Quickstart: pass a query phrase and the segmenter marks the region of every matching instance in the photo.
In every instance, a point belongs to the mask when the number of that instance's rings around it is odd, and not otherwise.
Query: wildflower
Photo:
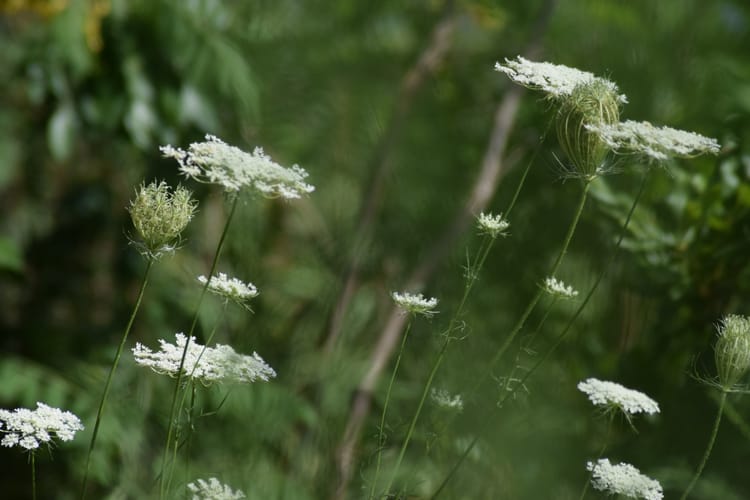
[[[636,390],[629,389],[619,384],[607,381],[601,381],[594,378],[590,378],[578,384],[577,388],[581,391],[588,395],[590,401],[597,406],[604,407],[609,410],[619,409],[627,416],[642,413],[652,414],[660,412],[658,403],[643,393]]]
[[[481,213],[477,218],[477,226],[480,233],[489,235],[493,239],[500,235],[505,236],[508,228],[510,224],[507,220],[503,218],[502,214],[497,215]]]
[[[431,388],[430,395],[432,400],[439,406],[446,409],[452,409],[461,412],[463,409],[463,401],[460,394],[452,395],[447,391],[442,389]]]
[[[715,362],[719,376],[719,382],[723,390],[728,391],[740,381],[750,367],[750,318],[737,315],[727,315],[718,326],[718,339],[715,346]]]
[[[257,296],[259,292],[255,286],[251,283],[245,283],[236,278],[230,278],[224,273],[219,273],[217,276],[213,276],[209,281],[206,277],[202,275],[197,278],[199,282],[205,285],[208,280],[208,290],[222,297],[226,300],[231,300],[243,306],[251,299]]]
[[[191,337],[185,357],[182,374],[206,385],[223,382],[249,383],[258,380],[266,381],[277,376],[275,372],[256,352],[249,356],[236,353],[230,346],[218,344],[214,347],[205,347],[195,342],[195,338]],[[177,332],[175,344],[171,344],[164,340],[160,339],[160,351],[155,352],[139,343],[132,350],[137,364],[147,367],[157,373],[176,377],[179,369],[187,338],[184,334]]]
[[[422,294],[416,294],[393,292],[392,291],[391,296],[396,305],[405,311],[414,314],[421,314],[428,317],[437,313],[434,309],[439,301],[435,298],[424,298]]]
[[[189,190],[179,186],[173,192],[165,182],[153,182],[148,185],[141,185],[137,191],[135,199],[131,201],[129,210],[133,224],[142,242],[135,243],[141,248],[143,254],[149,258],[158,258],[165,253],[173,252],[182,232],[194,215],[196,205]]]
[[[595,489],[614,495],[623,495],[630,498],[649,500],[661,500],[663,496],[663,490],[659,482],[644,475],[635,467],[627,463],[611,464],[608,459],[599,459],[596,463],[588,462],[586,467],[592,474],[592,484]]]
[[[308,175],[306,171],[297,165],[286,168],[274,162],[261,148],[256,148],[251,154],[229,145],[212,135],[205,135],[205,142],[192,143],[186,151],[170,145],[159,147],[164,156],[176,159],[180,166],[181,173],[200,182],[211,183],[221,185],[226,191],[235,192],[245,188],[252,188],[269,197],[279,197],[287,199],[299,198],[304,194],[314,191],[315,187],[304,182]]]
[[[9,447],[18,446],[26,450],[34,450],[40,447],[40,443],[49,443],[55,436],[63,441],[69,441],[73,439],[77,431],[84,429],[78,417],[70,412],[51,407],[37,401],[37,410],[18,408],[12,411],[0,409],[0,432],[5,434],[0,442],[1,446]]]
[[[546,277],[542,288],[549,294],[562,298],[573,298],[578,296],[578,291],[574,290],[570,285],[565,286],[565,283],[553,277]]]
[[[716,139],[705,137],[699,134],[667,127],[658,127],[646,122],[638,122],[629,120],[621,123],[592,123],[586,126],[591,131],[596,133],[613,149],[641,155],[656,161],[664,161],[672,157],[691,157],[706,153],[716,154],[720,148]]]
[[[220,482],[214,477],[207,480],[200,479],[188,484],[187,488],[193,493],[192,500],[233,500],[246,498],[243,492],[239,490],[233,491],[231,487]]]

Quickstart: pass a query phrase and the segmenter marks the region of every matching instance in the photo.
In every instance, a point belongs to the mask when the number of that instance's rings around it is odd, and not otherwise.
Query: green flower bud
[[[165,253],[172,252],[179,241],[180,235],[194,215],[196,204],[192,199],[190,191],[179,185],[173,192],[164,181],[159,183],[153,182],[148,185],[141,185],[136,192],[136,198],[130,202],[129,212],[138,236],[141,241],[137,243],[143,254],[149,258],[158,258]]]
[[[719,337],[715,345],[715,362],[719,377],[719,383],[724,390],[729,390],[737,384],[750,367],[750,319],[739,315],[727,315],[718,326],[718,333]]]
[[[595,79],[576,85],[571,94],[563,99],[556,118],[556,127],[558,139],[561,147],[568,157],[578,176],[590,181],[601,174],[603,162],[611,148],[596,132],[589,130],[589,126],[618,123],[621,99],[614,87],[605,80]]]

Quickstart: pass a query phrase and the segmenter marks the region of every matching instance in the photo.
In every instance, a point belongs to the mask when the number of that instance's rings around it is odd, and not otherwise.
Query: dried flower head
[[[719,383],[724,391],[730,391],[744,376],[750,367],[750,318],[737,315],[728,315],[722,319],[718,326],[718,338],[715,345],[715,362],[719,377]]]
[[[430,396],[434,403],[440,407],[461,412],[463,409],[463,401],[460,394],[452,395],[447,391],[442,389],[431,388]]]
[[[257,288],[251,283],[245,283],[236,278],[230,278],[224,272],[212,277],[209,281],[206,277],[202,275],[197,278],[199,282],[205,285],[208,280],[208,290],[218,295],[226,300],[231,300],[242,306],[247,306],[247,302],[259,294]]]
[[[164,254],[173,252],[179,241],[180,235],[194,215],[196,204],[192,199],[190,191],[179,185],[173,192],[165,182],[153,182],[147,185],[141,185],[128,209],[134,226],[140,241],[133,243],[138,246],[142,253],[149,258],[158,258]]]
[[[84,429],[78,417],[70,412],[51,407],[37,401],[37,410],[18,408],[12,411],[0,409],[0,430],[4,435],[0,443],[6,447],[18,446],[26,450],[36,450],[43,443],[50,443],[52,439],[56,437],[63,441],[69,441],[73,439],[77,431]]]
[[[667,127],[657,127],[647,122],[638,122],[629,120],[624,122],[608,122],[592,123],[587,126],[590,131],[599,135],[612,149],[625,153],[630,153],[640,155],[650,160],[660,162],[673,157],[692,157],[707,153],[715,154],[719,151],[720,147],[716,139],[705,137],[699,134]]]
[[[594,488],[612,495],[621,495],[631,498],[650,500],[661,500],[663,496],[663,490],[659,482],[644,475],[635,467],[627,463],[611,464],[608,459],[600,459],[595,463],[587,462],[587,470],[592,473],[591,481]]]
[[[496,215],[481,213],[477,218],[477,226],[480,233],[488,235],[494,239],[498,236],[507,236],[507,230],[510,224],[501,214]]]
[[[230,486],[221,483],[217,478],[213,477],[207,480],[199,479],[187,485],[188,490],[193,494],[192,500],[234,500],[246,498],[243,492],[239,490],[234,491]]]
[[[411,314],[421,314],[428,317],[437,313],[434,309],[438,303],[437,298],[426,298],[421,294],[416,294],[393,292],[390,295],[398,307]]]
[[[544,291],[556,297],[563,298],[574,298],[578,295],[578,291],[574,290],[572,286],[568,285],[561,281],[553,277],[546,277],[543,286]]]
[[[219,344],[214,347],[206,347],[196,343],[195,338],[191,337],[185,357],[183,368],[183,375],[195,381],[199,381],[205,385],[224,382],[249,383],[258,380],[266,381],[277,376],[275,372],[256,352],[249,356],[236,353],[230,346]],[[175,344],[171,344],[162,339],[159,340],[160,350],[155,352],[139,343],[132,349],[137,364],[147,367],[157,373],[176,377],[188,337],[181,333],[177,333]]]
[[[254,189],[268,197],[279,197],[287,199],[299,198],[304,194],[314,191],[314,186],[303,182],[308,175],[306,171],[297,165],[286,168],[274,162],[261,148],[256,148],[251,154],[229,145],[212,135],[206,135],[205,142],[191,143],[187,151],[169,145],[160,147],[164,156],[176,159],[180,166],[181,173],[200,182],[211,183],[221,185],[226,191],[236,192],[246,188]]]
[[[638,413],[656,414],[660,411],[658,403],[643,393],[636,390],[629,389],[619,384],[607,381],[601,381],[594,378],[590,378],[579,383],[577,387],[578,389],[588,395],[590,401],[595,405],[603,408],[607,411],[621,410],[627,417]]]

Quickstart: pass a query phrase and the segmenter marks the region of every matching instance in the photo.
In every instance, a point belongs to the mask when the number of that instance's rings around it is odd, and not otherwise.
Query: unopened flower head
[[[718,326],[718,338],[715,345],[715,362],[719,377],[719,383],[724,390],[731,390],[744,376],[750,367],[750,318],[737,315],[728,315],[722,319]]]
[[[510,224],[501,214],[496,215],[481,213],[477,218],[477,226],[480,233],[488,235],[493,238],[501,235],[504,236],[507,234],[507,230]]]
[[[187,485],[188,490],[193,494],[192,500],[234,500],[246,498],[243,492],[239,490],[234,490],[227,485],[223,484],[216,478],[212,477],[207,480],[199,479]]]
[[[226,300],[231,300],[245,307],[248,301],[258,295],[258,289],[251,283],[245,283],[236,278],[230,278],[223,272],[211,278],[208,284],[208,290],[222,297]],[[197,278],[199,282],[205,285],[208,279],[202,275]]]
[[[610,123],[605,122],[588,124],[588,129],[597,134],[613,149],[623,153],[628,153],[640,155],[652,161],[661,162],[673,157],[692,157],[707,153],[715,154],[719,151],[720,147],[716,139],[705,137],[699,134],[667,127],[658,127],[646,122],[629,121]]]
[[[51,407],[37,401],[37,410],[31,410],[24,408],[19,408],[12,411],[0,409],[0,433],[4,434],[0,442],[1,446],[10,447],[17,446],[26,450],[36,450],[43,443],[49,443],[56,437],[63,441],[69,441],[73,439],[77,431],[84,429],[78,417],[70,412]]]
[[[607,459],[600,459],[595,462],[587,462],[587,468],[592,474],[591,483],[594,488],[612,495],[621,495],[631,498],[649,500],[661,500],[663,496],[663,489],[659,482],[644,475],[635,467],[627,463],[613,464]]]
[[[256,352],[251,356],[236,353],[230,346],[219,344],[214,347],[205,347],[195,342],[195,338],[191,336],[183,367],[183,374],[195,381],[199,381],[205,385],[224,382],[248,383],[258,380],[266,381],[277,376],[275,372]],[[159,339],[160,350],[155,352],[139,343],[132,350],[137,364],[147,367],[157,373],[176,377],[178,372],[187,339],[183,333],[177,333],[175,344]]]
[[[607,381],[601,381],[594,378],[590,378],[579,383],[577,387],[581,391],[588,395],[590,401],[595,405],[603,408],[607,411],[620,410],[627,416],[633,415],[639,413],[655,414],[660,412],[658,403],[643,393],[636,390],[629,389],[619,384]]]
[[[440,407],[453,410],[460,412],[463,410],[463,401],[460,394],[452,395],[447,390],[432,388],[430,394],[431,399]]]
[[[568,285],[561,281],[553,277],[547,277],[544,282],[543,287],[545,291],[551,295],[561,298],[574,298],[578,295],[578,291],[574,290],[572,286]]]
[[[438,305],[438,300],[435,298],[426,298],[421,294],[416,294],[393,292],[390,295],[398,307],[409,313],[416,314],[421,314],[425,316],[430,316],[436,313],[434,309]]]
[[[286,168],[274,162],[261,148],[257,148],[250,154],[236,147],[229,145],[212,135],[206,135],[205,142],[192,143],[187,151],[168,145],[160,148],[164,156],[176,159],[180,166],[181,173],[200,182],[211,183],[221,185],[226,191],[235,192],[248,188],[256,190],[265,196],[289,199],[299,198],[304,194],[314,191],[314,187],[304,182],[308,175],[306,171],[297,165]]]
[[[196,204],[192,199],[190,191],[180,186],[173,190],[164,182],[153,182],[147,185],[141,185],[128,209],[139,240],[135,243],[148,258],[158,258],[164,254],[172,252],[179,241],[180,235],[194,215]]]

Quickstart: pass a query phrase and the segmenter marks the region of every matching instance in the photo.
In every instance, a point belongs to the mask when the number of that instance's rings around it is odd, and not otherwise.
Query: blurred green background
[[[482,426],[477,420],[501,395],[497,386],[470,402],[456,420],[428,406],[403,468],[410,494],[418,498],[433,492],[479,427],[480,443],[446,489],[442,498],[501,499],[577,498],[586,479],[585,462],[597,456],[606,425],[575,386],[587,376],[613,380],[651,394],[663,407],[658,418],[636,421],[638,435],[619,421],[606,455],[614,461],[628,461],[662,482],[668,499],[682,491],[702,453],[716,411],[715,394],[693,376],[714,374],[711,348],[718,319],[726,313],[750,314],[750,4],[745,0],[659,0],[461,1],[1,0],[0,11],[0,407],[11,408],[43,402],[76,412],[88,427],[75,441],[37,455],[40,498],[75,498],[103,380],[136,295],[144,262],[126,240],[130,225],[125,207],[141,180],[180,181],[175,162],[160,158],[158,145],[186,146],[209,132],[247,151],[260,144],[280,164],[304,166],[317,190],[308,198],[290,203],[253,198],[244,199],[219,268],[259,286],[252,313],[229,309],[216,341],[262,355],[280,374],[271,384],[202,390],[201,408],[219,413],[196,421],[190,479],[214,475],[256,499],[331,498],[338,482],[335,458],[357,388],[390,309],[389,291],[402,289],[411,271],[442,244],[447,255],[425,282],[425,292],[441,300],[438,317],[414,324],[391,405],[385,465],[392,464],[440,341],[437,335],[460,301],[465,256],[479,245],[473,229],[441,244],[439,237],[464,203],[479,172],[498,105],[514,87],[492,65],[539,45],[535,59],[569,65],[612,79],[629,98],[621,117],[669,125],[717,138],[724,148],[718,156],[676,162],[652,173],[616,263],[565,343],[514,399]],[[463,316],[465,337],[452,345],[435,384],[457,394],[470,388],[517,318],[556,255],[578,198],[579,183],[559,179],[559,151],[548,129],[551,113],[539,94],[525,92],[511,122],[502,179],[488,209],[505,211],[527,162],[535,160],[511,219],[511,237],[497,242]],[[127,354],[117,376],[98,444],[91,498],[148,498],[162,453],[170,380],[137,368]],[[187,182],[201,202],[183,249],[157,266],[130,339],[151,345],[187,328],[200,290],[194,276],[207,273],[225,211],[220,190]],[[559,277],[584,292],[602,271],[645,169],[625,163],[620,174],[598,180]],[[749,499],[750,398],[735,396],[694,499]],[[382,379],[358,444],[348,496],[364,498],[372,473],[378,421],[385,393]],[[1,449],[3,497],[27,498],[31,486],[27,457],[16,449]],[[520,366],[529,367],[550,344],[576,307],[556,305],[530,353],[519,353]],[[333,349],[327,349],[334,309],[353,258],[358,262],[359,278]],[[208,301],[201,314],[202,336],[219,318],[220,303]],[[362,233],[362,210],[377,186],[372,224]],[[494,375],[499,380],[513,367],[510,355]],[[432,49],[436,59],[414,69],[421,56]],[[542,308],[529,319],[530,327],[540,322]]]

